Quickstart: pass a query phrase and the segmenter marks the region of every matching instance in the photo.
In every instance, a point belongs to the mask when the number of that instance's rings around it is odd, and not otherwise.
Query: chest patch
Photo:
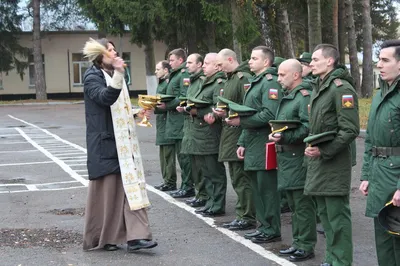
[[[245,91],[246,91],[250,88],[251,84],[244,84],[243,86]]]
[[[271,88],[270,90],[269,88],[269,99],[278,100],[278,90],[276,89]]]
[[[354,100],[353,95],[342,95],[342,108],[354,108]]]
[[[183,85],[185,86],[189,86],[190,84],[190,78],[184,78],[183,81]]]

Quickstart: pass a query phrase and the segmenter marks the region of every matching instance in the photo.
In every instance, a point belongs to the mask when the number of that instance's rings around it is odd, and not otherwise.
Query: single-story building
[[[82,51],[85,42],[91,38],[98,39],[98,31],[51,31],[49,32],[43,32],[42,45],[42,50],[47,91],[49,98],[78,97],[82,97],[83,87],[83,76],[86,70],[91,64],[87,60],[83,58]],[[121,37],[109,36],[106,37],[114,42],[118,51],[128,65],[128,75],[126,76],[131,94],[136,95],[140,93],[146,93],[146,79],[144,47],[140,48],[137,45],[129,43],[130,37],[128,33]],[[0,100],[22,99],[35,98],[35,80],[33,60],[33,55],[28,57],[29,65],[22,80],[15,70],[5,73],[0,73]],[[166,50],[166,45],[160,42],[155,42],[154,46],[156,62],[164,59]],[[33,47],[32,36],[32,32],[22,32],[20,38],[20,45],[31,48]]]

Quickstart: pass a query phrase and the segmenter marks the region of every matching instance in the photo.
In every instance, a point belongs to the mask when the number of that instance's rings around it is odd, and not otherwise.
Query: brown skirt
[[[152,236],[149,225],[147,213],[146,209],[131,211],[128,203],[126,199],[122,183],[121,176],[113,174],[114,175],[108,175],[100,179],[89,182],[87,203],[85,213],[85,225],[83,241],[83,250],[92,250],[102,248],[107,244],[123,244],[130,240],[141,239],[146,239],[151,240]]]

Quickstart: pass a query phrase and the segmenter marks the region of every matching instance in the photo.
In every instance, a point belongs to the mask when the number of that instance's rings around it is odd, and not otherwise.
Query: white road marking
[[[18,163],[14,163],[4,164],[0,164],[0,168],[2,166],[12,166],[27,165],[41,164],[45,164],[54,163],[53,161],[45,161],[41,162],[34,162]]]
[[[0,154],[5,153],[18,153],[33,152],[40,152],[37,150],[23,150],[13,151],[9,150],[11,151],[0,151]]]
[[[46,183],[28,184],[21,183],[15,184],[16,183],[8,184],[0,184],[0,187],[15,186],[27,186],[25,187],[32,186],[36,186],[34,187],[41,186],[47,186],[63,184],[74,183],[79,183],[79,181],[61,181],[59,182]]]
[[[0,138],[6,138],[10,136],[21,136],[18,134],[7,134],[5,135],[0,135]]]
[[[34,141],[20,129],[16,128],[17,131],[33,146],[39,150],[45,155],[49,158],[56,163],[66,172],[73,178],[81,183],[85,186],[89,185],[88,184],[88,180],[87,180],[82,177],[77,173],[70,168],[65,162],[59,159],[52,154],[48,151],[43,148]]]
[[[27,189],[30,191],[35,191],[40,190],[35,186],[37,185],[26,185]]]
[[[146,185],[146,189],[158,195],[168,202],[177,206],[191,213],[209,225],[235,241],[245,246],[267,259],[275,262],[280,265],[285,266],[296,266],[296,265],[282,258],[267,250],[261,246],[252,242],[248,240],[236,233],[227,229],[218,227],[215,223],[215,220],[195,213],[195,209],[182,202],[176,200],[169,195],[156,189],[150,185]]]
[[[0,145],[5,145],[20,144],[30,144],[27,142],[11,142],[1,143],[0,141]]]
[[[194,208],[190,207],[184,203],[176,200],[167,194],[160,191],[149,185],[146,185],[147,189],[152,192],[158,195],[168,202],[169,202],[191,213],[212,227],[219,231],[233,240],[245,246],[263,257],[276,263],[282,266],[296,266],[296,265],[278,256],[259,245],[255,244],[241,236],[236,233],[224,228],[217,227],[214,219],[202,216],[194,212]],[[16,120],[17,120],[41,130],[47,134],[86,153],[88,152],[85,148],[62,139],[56,135],[40,128],[37,126],[20,119],[14,117],[10,115],[8,116]],[[41,191],[51,191],[71,189],[79,188],[83,188],[87,186],[89,181],[85,180],[85,186],[80,187],[76,187],[56,189],[41,189]],[[35,144],[34,146],[43,150],[41,147],[31,140]],[[24,133],[16,128],[19,132],[23,134],[27,137]],[[14,192],[27,192],[25,191],[11,191]],[[53,158],[58,159],[56,158],[50,154]],[[49,154],[45,149],[44,151]],[[62,161],[59,162],[63,163]]]
[[[36,191],[53,191],[68,190],[82,188],[86,188],[88,187],[83,185],[81,186],[70,187],[64,188],[56,188],[52,189],[44,188]],[[0,191],[0,194],[8,194],[15,193],[32,192],[29,190],[17,190],[15,191]]]

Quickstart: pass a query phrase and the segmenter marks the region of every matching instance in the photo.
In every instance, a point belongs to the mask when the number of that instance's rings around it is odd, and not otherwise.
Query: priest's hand
[[[143,119],[143,117],[145,117],[149,120],[153,112],[152,111],[152,110],[141,109],[138,114],[139,118]]]

